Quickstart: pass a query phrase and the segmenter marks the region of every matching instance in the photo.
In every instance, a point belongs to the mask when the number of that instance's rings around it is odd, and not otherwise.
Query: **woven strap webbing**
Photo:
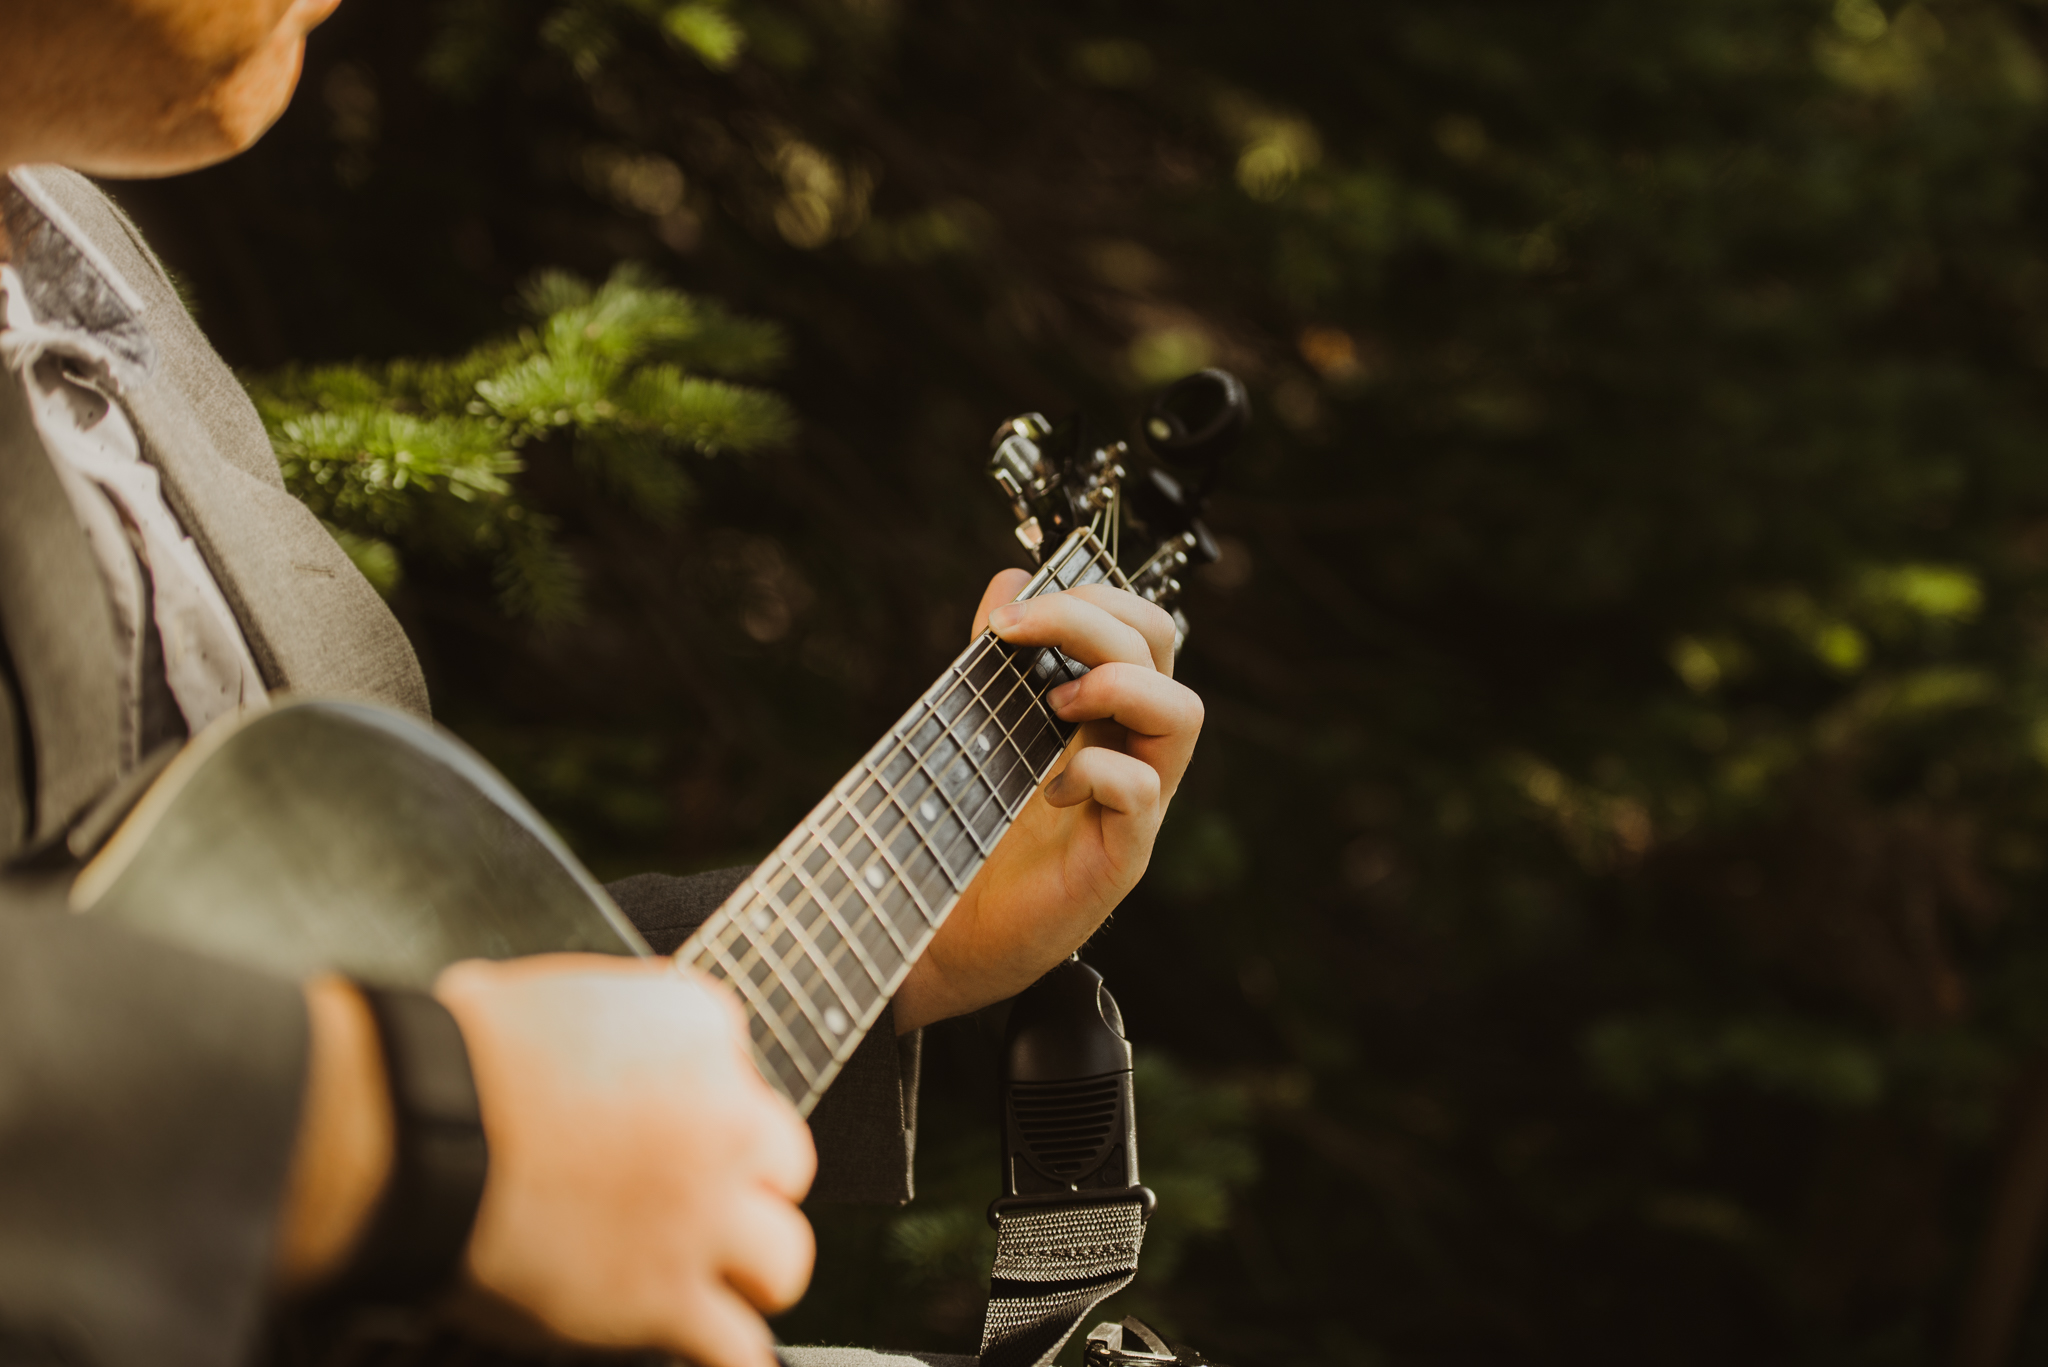
[[[1144,1203],[1134,1200],[1029,1207],[1000,1213],[997,1231],[997,1248],[980,1349],[980,1367],[1046,1367],[1100,1301],[1129,1284],[1135,1275],[1146,1216]]]

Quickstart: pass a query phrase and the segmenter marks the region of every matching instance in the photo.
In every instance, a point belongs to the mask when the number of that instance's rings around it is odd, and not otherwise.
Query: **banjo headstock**
[[[1242,383],[1228,371],[1207,368],[1169,385],[1153,400],[1138,428],[1141,443],[1154,460],[1133,474],[1137,462],[1128,441],[1098,442],[1082,418],[1053,423],[1037,412],[1007,419],[994,434],[988,472],[1017,516],[1016,537],[1037,564],[1081,527],[1090,528],[1122,567],[1122,544],[1127,535],[1142,558],[1124,573],[1133,591],[1173,613],[1179,640],[1188,629],[1179,607],[1183,575],[1190,567],[1215,562],[1220,550],[1201,517],[1222,463],[1250,425],[1250,404]]]

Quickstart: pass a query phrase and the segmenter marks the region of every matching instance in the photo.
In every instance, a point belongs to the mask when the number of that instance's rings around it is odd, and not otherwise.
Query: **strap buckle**
[[[1151,1188],[1141,1185],[1126,1187],[1022,1195],[1007,1194],[993,1200],[987,1210],[987,1220],[991,1227],[1000,1229],[1002,1216],[1026,1209],[1055,1207],[1068,1210],[1080,1205],[1134,1202],[1140,1205],[1142,1218],[1148,1222],[1157,1205],[1157,1197]]]
[[[1122,1322],[1101,1322],[1087,1336],[1084,1351],[1085,1367],[1220,1367],[1193,1350],[1176,1351],[1148,1326],[1134,1316],[1127,1316]]]

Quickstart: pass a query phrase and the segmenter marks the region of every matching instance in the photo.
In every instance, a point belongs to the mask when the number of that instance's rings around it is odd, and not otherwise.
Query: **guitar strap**
[[[1134,1280],[1145,1226],[1156,1199],[1139,1181],[1130,1047],[1117,1006],[1098,973],[1075,957],[1063,962],[1016,999],[1011,1009],[1003,1062],[1004,1194],[989,1208],[998,1243],[981,1339],[980,1367],[1046,1367],[1097,1305]]]
[[[980,1349],[980,1367],[1046,1367],[1101,1301],[1130,1284],[1134,1279],[1150,1201],[1139,1198],[1113,1201],[1070,1201],[1001,1210],[996,1216],[997,1248]]]

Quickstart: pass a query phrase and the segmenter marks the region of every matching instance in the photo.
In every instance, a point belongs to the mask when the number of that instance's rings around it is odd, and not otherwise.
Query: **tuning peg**
[[[1192,497],[1197,504],[1214,483],[1220,462],[1230,454],[1250,424],[1251,414],[1250,400],[1241,380],[1226,370],[1211,368],[1191,374],[1166,387],[1154,400],[1141,426],[1146,445],[1155,455],[1189,472]]]

